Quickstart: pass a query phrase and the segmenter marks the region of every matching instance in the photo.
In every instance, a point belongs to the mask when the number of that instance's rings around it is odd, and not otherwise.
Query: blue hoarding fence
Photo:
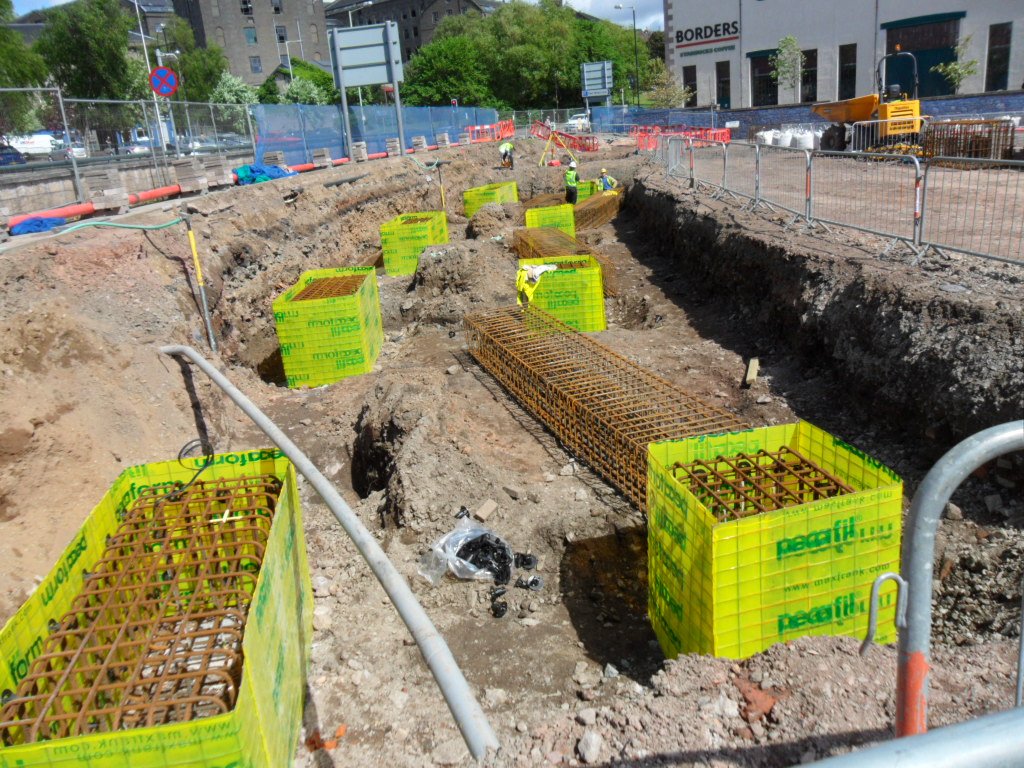
[[[288,166],[311,162],[314,149],[329,149],[332,159],[348,156],[348,143],[345,139],[341,106],[282,105],[253,105],[252,111],[256,140],[256,159],[262,158],[264,153],[271,151],[283,151]],[[447,133],[451,142],[456,142],[467,126],[497,123],[497,112],[491,109],[456,106],[439,107],[403,107],[402,112],[407,142],[414,136],[425,136],[429,145],[437,144],[437,134]],[[394,107],[377,105],[367,106],[349,105],[349,118],[354,142],[366,142],[368,153],[386,152],[386,139],[398,137],[397,120]]]

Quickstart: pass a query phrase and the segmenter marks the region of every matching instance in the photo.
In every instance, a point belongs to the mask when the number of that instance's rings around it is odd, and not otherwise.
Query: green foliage
[[[2,24],[13,19],[13,8],[11,0],[0,0],[0,87],[29,87],[43,84],[46,77],[46,66],[42,58],[25,46],[20,35]],[[0,135],[29,132],[40,127],[36,113],[36,100],[31,94],[7,93],[0,95]]]
[[[257,94],[258,102],[262,104],[277,104],[281,102],[280,91],[277,84],[276,75],[270,75],[257,90]]]
[[[661,60],[656,60],[655,73],[651,89],[643,94],[648,105],[654,108],[668,109],[683,107],[693,95],[693,90],[687,87],[682,87]]]
[[[772,79],[784,87],[799,94],[805,59],[797,39],[793,35],[788,35],[779,40],[777,52],[769,58]]]
[[[121,9],[118,0],[81,0],[48,11],[46,24],[34,47],[49,67],[52,79],[63,89],[66,96],[101,99],[123,99],[129,97],[133,87],[128,48],[128,32],[134,27],[134,20]]]
[[[228,70],[228,62],[221,48],[213,44],[203,49],[196,46],[194,34],[189,24],[181,17],[175,17],[166,24],[157,39],[161,49],[165,51],[177,52],[177,59],[169,59],[164,61],[181,75],[184,95],[179,97],[196,102],[208,101],[222,74]],[[155,47],[151,54],[155,65]]]
[[[616,83],[622,83],[634,70],[633,32],[605,21],[589,21],[578,18],[573,10],[557,0],[542,0],[536,5],[517,0],[498,5],[495,12],[484,17],[474,13],[448,17],[440,25],[432,42],[422,48],[409,64],[404,92],[409,104],[446,105],[453,96],[462,102],[505,109],[555,105],[571,108],[582,104],[580,66],[582,62],[612,60]],[[653,68],[646,46],[640,45],[640,84],[652,82]]]
[[[931,72],[941,75],[949,84],[954,94],[958,92],[964,80],[977,73],[979,64],[976,59],[966,60],[965,58],[973,35],[966,35],[958,44],[955,49],[956,57],[955,61],[938,64],[930,68]]]
[[[330,98],[318,85],[311,80],[300,77],[295,77],[281,96],[281,103],[323,105],[331,103]]]
[[[443,38],[423,48],[419,54],[413,57],[406,72],[407,80],[402,91],[403,100],[410,105],[441,105],[449,103],[451,98],[457,98],[460,103],[480,105],[492,103],[494,99],[484,67],[482,54],[472,39],[464,35]]]
[[[224,72],[211,93],[211,99],[212,103],[229,104],[254,104],[258,102],[256,89],[248,85],[244,81],[228,72]]]
[[[290,60],[292,69],[292,74],[295,79],[301,79],[311,82],[324,94],[325,102],[297,102],[300,103],[322,103],[327,104],[340,102],[340,94],[335,87],[333,75],[313,64],[293,56]]]
[[[665,54],[665,42],[664,31],[657,30],[650,33],[647,38],[648,55],[651,59],[655,59],[663,61]]]

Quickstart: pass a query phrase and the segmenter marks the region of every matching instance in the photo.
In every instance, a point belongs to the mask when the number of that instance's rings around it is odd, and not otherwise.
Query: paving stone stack
[[[356,162],[366,162],[368,153],[366,142],[353,142],[351,146],[351,159]]]
[[[108,168],[104,169],[88,169],[83,171],[81,175],[85,196],[94,206],[96,210],[127,210],[129,203],[127,190],[116,169]]]
[[[173,160],[171,164],[174,172],[177,183],[183,193],[205,193],[209,186],[205,169],[198,157],[192,157]]]
[[[398,138],[388,138],[386,141],[386,151],[389,156],[396,156],[401,154],[401,145]]]
[[[313,163],[317,168],[333,167],[333,162],[329,148],[319,148],[313,150]]]
[[[269,152],[265,152],[263,156],[263,165],[271,165],[282,166],[286,163],[283,151],[271,151]]]

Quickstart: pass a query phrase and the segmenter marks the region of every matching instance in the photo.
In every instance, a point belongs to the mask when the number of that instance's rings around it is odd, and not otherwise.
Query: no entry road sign
[[[150,71],[149,76],[149,81],[151,89],[159,96],[170,97],[174,95],[178,89],[179,81],[177,74],[172,70],[165,66],[158,66]]]

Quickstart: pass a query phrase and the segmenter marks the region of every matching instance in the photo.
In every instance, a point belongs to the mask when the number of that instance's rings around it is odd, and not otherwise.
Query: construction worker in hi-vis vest
[[[565,199],[567,203],[575,205],[577,201],[578,191],[578,184],[579,180],[576,169],[577,165],[575,161],[571,161],[564,177],[565,183]]]

